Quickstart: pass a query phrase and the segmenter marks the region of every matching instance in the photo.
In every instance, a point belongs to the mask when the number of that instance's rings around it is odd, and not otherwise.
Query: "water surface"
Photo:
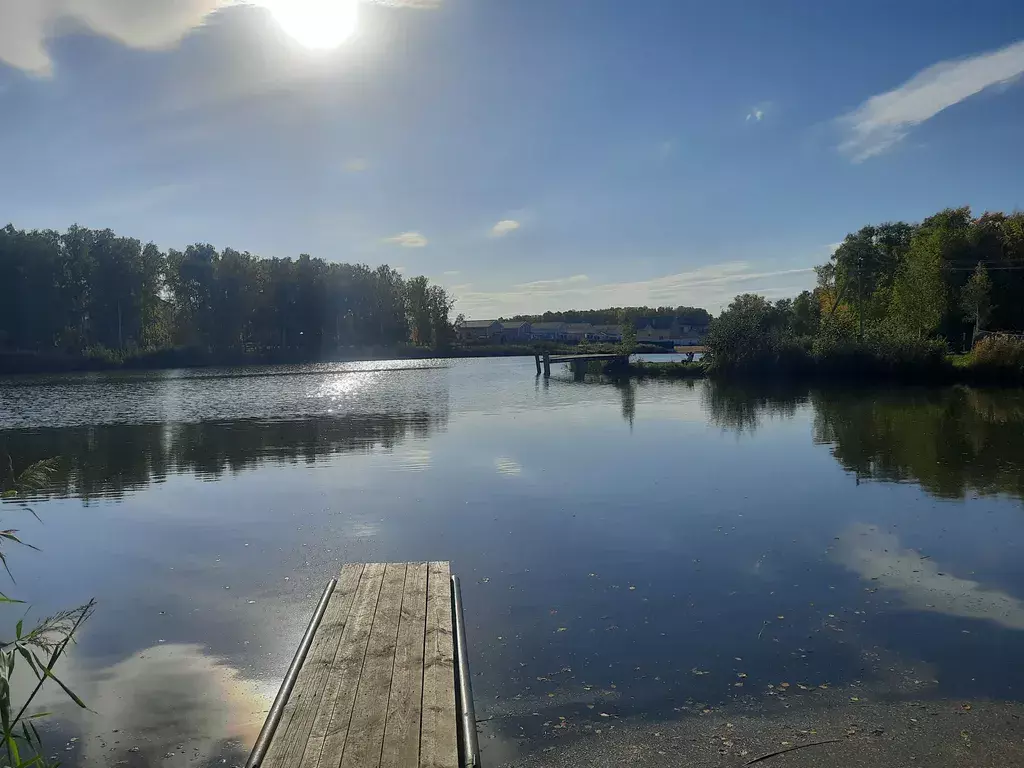
[[[728,705],[870,682],[898,663],[915,667],[921,695],[1018,700],[1024,691],[1024,559],[1019,548],[1024,532],[1024,397],[1016,392],[951,389],[765,390],[692,382],[574,382],[566,370],[547,381],[535,378],[533,359],[525,358],[18,378],[0,381],[0,447],[19,463],[59,455],[62,466],[52,485],[31,502],[42,525],[12,504],[2,510],[42,552],[11,553],[17,584],[6,590],[33,603],[33,616],[97,597],[100,605],[65,670],[95,712],[58,707],[50,738],[67,765],[229,765],[244,759],[322,587],[344,561],[448,559],[463,580],[478,716],[485,719],[484,757],[490,764],[545,749],[555,739],[588,738],[617,717],[671,718]]]

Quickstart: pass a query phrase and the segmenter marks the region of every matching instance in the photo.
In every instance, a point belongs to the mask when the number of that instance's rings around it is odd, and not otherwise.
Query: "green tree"
[[[891,332],[910,338],[925,338],[937,330],[946,310],[946,288],[943,281],[942,267],[941,236],[934,232],[920,232],[915,235],[910,249],[894,280],[888,316]]]
[[[622,330],[622,335],[621,348],[625,354],[632,354],[636,347],[637,343],[637,331],[635,323],[633,319],[624,318],[621,322]]]
[[[961,292],[961,305],[966,315],[973,319],[974,325],[972,340],[977,337],[983,323],[987,321],[991,308],[991,283],[988,272],[980,261]]]

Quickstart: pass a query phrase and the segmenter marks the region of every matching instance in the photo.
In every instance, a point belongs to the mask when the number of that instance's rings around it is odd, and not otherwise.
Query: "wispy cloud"
[[[546,280],[540,280],[516,284],[512,288],[525,291],[542,292],[560,291],[569,286],[585,283],[589,281],[589,276],[582,274],[578,274],[569,277]]]
[[[925,69],[897,88],[870,98],[853,111],[837,119],[847,135],[838,148],[855,162],[860,162],[884,152],[903,139],[911,129],[942,111],[992,86],[1009,82],[1024,73],[1024,40],[1003,48],[963,59],[940,62]]]
[[[519,313],[537,313],[549,310],[630,305],[686,305],[701,306],[716,312],[740,292],[756,292],[774,298],[793,295],[813,285],[813,267],[806,267],[772,270],[758,270],[751,263],[738,261],[707,266],[685,272],[639,281],[610,283],[597,283],[584,274],[515,284],[503,290],[482,290],[471,284],[450,287],[459,302],[459,310],[470,316],[507,316]]]
[[[366,171],[369,167],[369,162],[366,158],[352,158],[346,161],[344,165],[344,170],[349,173],[360,173]]]
[[[520,228],[521,226],[520,222],[512,219],[506,219],[498,222],[491,228],[491,237],[503,237]]]
[[[385,242],[391,243],[406,248],[422,248],[429,244],[426,237],[417,231],[410,231],[385,238]]]
[[[172,48],[192,30],[202,25],[209,16],[222,8],[239,5],[263,5],[267,0],[168,0],[143,2],[138,0],[0,0],[0,61],[34,74],[45,76],[52,74],[52,61],[45,44],[54,36],[77,27],[116,40],[129,47],[154,50]],[[440,0],[362,0],[374,4],[405,8],[429,9],[440,6]]]
[[[378,5],[393,7],[413,8],[418,9],[435,9],[441,6],[443,0],[365,0]]]
[[[747,122],[759,122],[763,119],[765,114],[764,110],[758,107],[755,107],[747,114],[745,118]]]

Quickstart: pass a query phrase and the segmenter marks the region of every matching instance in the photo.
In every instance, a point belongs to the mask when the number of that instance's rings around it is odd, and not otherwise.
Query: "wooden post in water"
[[[540,376],[542,372],[540,353],[537,354],[535,354],[535,358],[536,370],[537,376]]]
[[[543,359],[543,371],[545,379],[550,377],[550,352],[545,351]]]

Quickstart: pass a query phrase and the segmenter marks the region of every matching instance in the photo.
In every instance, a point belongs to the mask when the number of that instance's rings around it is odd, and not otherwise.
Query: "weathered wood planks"
[[[448,562],[429,563],[357,564],[344,566],[265,756],[257,765],[266,768],[458,768],[457,715],[450,573]]]

